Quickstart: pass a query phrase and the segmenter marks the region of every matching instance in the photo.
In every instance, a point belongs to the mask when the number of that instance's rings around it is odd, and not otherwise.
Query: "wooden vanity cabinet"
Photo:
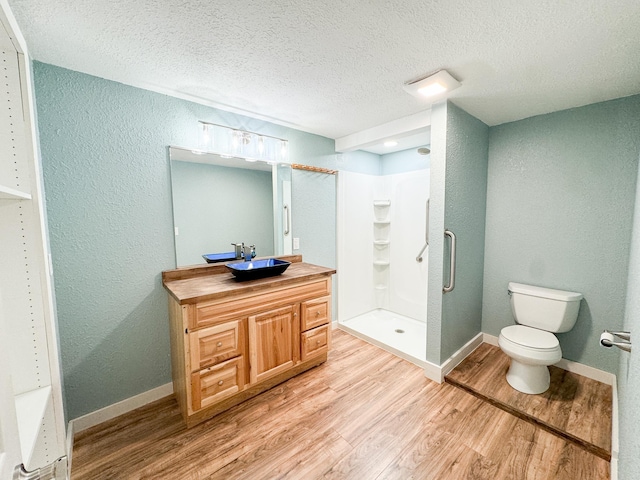
[[[280,277],[239,283],[224,276],[173,280],[163,272],[163,282],[170,293],[169,302],[174,392],[187,426],[193,426],[300,373],[326,361],[330,342],[331,300],[331,274],[336,271],[307,264],[288,268],[305,272],[311,267],[322,270],[322,275],[301,275],[297,278]],[[183,290],[188,284],[200,294],[186,298]],[[203,294],[204,285],[208,285],[211,293]]]

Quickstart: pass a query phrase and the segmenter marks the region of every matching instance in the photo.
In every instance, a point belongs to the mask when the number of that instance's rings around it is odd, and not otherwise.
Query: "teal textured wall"
[[[374,175],[381,175],[381,168],[380,155],[360,150],[359,150],[337,154],[337,164],[339,169],[359,173]]]
[[[381,175],[389,175],[406,172],[427,169],[430,167],[430,155],[421,155],[417,153],[417,148],[411,148],[413,149],[404,150],[383,155],[380,157],[381,169]]]
[[[617,372],[617,357],[599,346],[599,336],[604,328],[618,329],[622,326],[637,168],[640,149],[640,95],[536,117],[491,128],[490,135],[482,330],[496,336],[503,327],[514,323],[510,309],[506,285],[511,281],[579,292],[584,294],[577,323],[573,330],[559,336],[564,358],[612,372]]]
[[[202,120],[289,139],[291,161],[327,168],[337,168],[333,140],[295,130],[45,64],[34,62],[34,79],[48,219],[54,270],[65,393],[69,418],[75,418],[171,381],[167,304],[160,273],[175,266],[168,145],[197,147],[197,121]],[[320,242],[304,237],[301,241],[305,258],[335,258],[335,242]],[[308,214],[318,216],[318,223],[335,224],[335,209],[326,212],[310,208]],[[296,215],[305,216],[304,207]],[[329,189],[325,195],[336,197]]]
[[[489,129],[486,125],[449,102],[442,102],[433,106],[432,115],[431,159],[429,241],[429,267],[427,322],[427,361],[440,365],[481,330],[485,206],[487,182],[487,164]],[[444,229],[452,230],[457,237],[457,256],[455,289],[443,295],[442,286],[449,281],[449,263],[450,255],[449,242],[444,239]]]
[[[453,291],[443,295],[442,303],[441,348],[440,362],[444,362],[460,348],[481,331],[482,317],[482,285],[484,264],[485,218],[489,131],[489,127],[474,117],[450,103],[447,110],[446,169],[444,227],[456,235],[456,256],[455,287]],[[449,275],[449,255],[448,240],[444,249],[444,280],[448,283]]]

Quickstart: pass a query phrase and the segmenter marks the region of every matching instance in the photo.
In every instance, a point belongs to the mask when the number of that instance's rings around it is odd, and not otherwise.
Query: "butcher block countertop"
[[[292,263],[282,275],[247,281],[237,281],[231,272],[222,264],[211,264],[180,268],[162,272],[163,285],[174,298],[181,304],[194,304],[199,302],[259,291],[309,280],[319,279],[336,273],[335,269],[320,266],[302,262],[302,256],[296,255],[275,257]]]

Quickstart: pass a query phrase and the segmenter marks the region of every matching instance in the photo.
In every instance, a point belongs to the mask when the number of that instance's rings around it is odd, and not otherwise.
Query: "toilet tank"
[[[574,292],[558,290],[509,282],[508,288],[513,316],[517,323],[539,329],[555,333],[567,332],[573,328],[577,319],[582,294]]]

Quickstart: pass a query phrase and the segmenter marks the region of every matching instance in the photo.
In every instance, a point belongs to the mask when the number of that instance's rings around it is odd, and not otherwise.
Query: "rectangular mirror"
[[[250,161],[240,158],[223,156],[213,153],[169,146],[175,237],[176,266],[182,266],[206,263],[203,255],[235,251],[232,243],[242,243],[255,246],[257,257],[274,256],[291,253],[291,167],[287,164],[276,164],[258,160]]]

